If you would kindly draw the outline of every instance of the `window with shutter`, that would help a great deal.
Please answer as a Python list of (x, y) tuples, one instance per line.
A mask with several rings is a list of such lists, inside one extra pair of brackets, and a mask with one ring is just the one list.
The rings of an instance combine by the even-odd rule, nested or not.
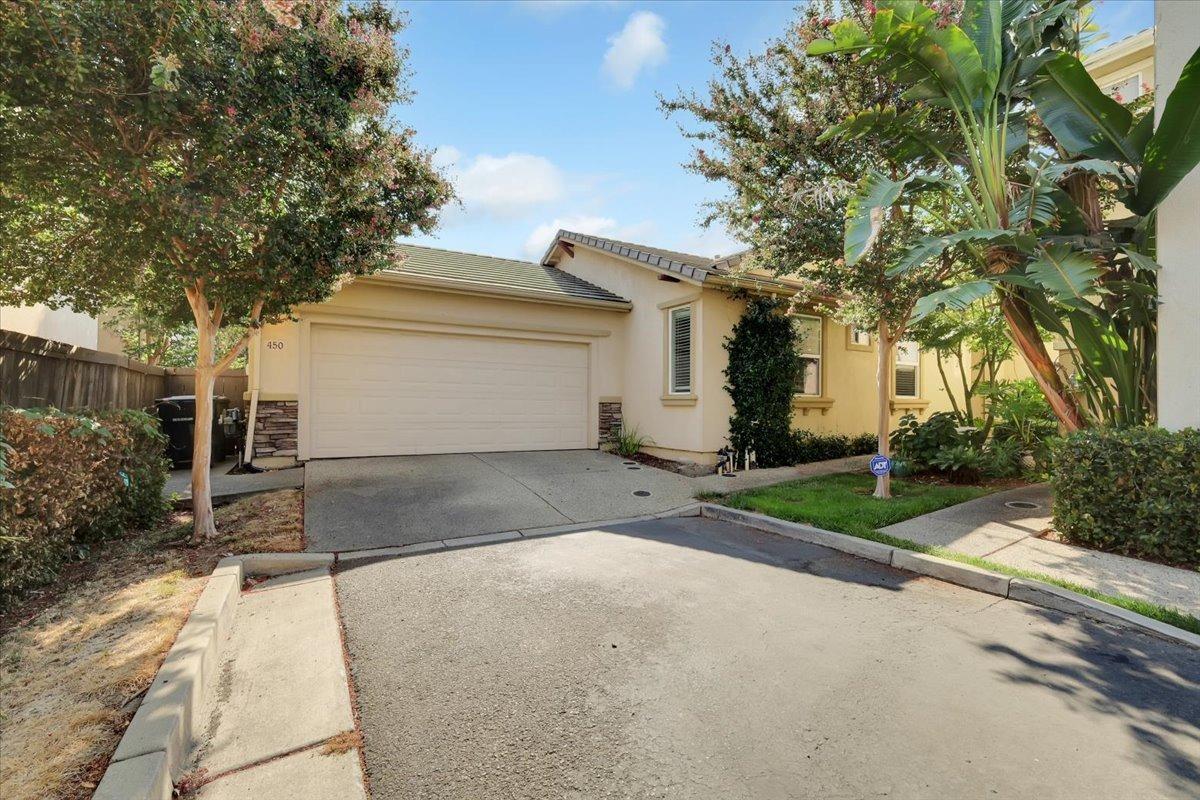
[(898, 398), (915, 398), (919, 396), (919, 373), (920, 353), (917, 344), (911, 341), (904, 341), (896, 343), (895, 352), (894, 395)]
[(670, 341), (669, 388), (670, 394), (690, 394), (692, 390), (692, 310), (689, 305), (671, 310), (669, 315), (670, 323)]

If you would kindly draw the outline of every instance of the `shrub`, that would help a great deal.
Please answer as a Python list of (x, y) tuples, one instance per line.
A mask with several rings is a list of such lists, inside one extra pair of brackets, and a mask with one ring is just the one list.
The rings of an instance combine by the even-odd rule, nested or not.
[(1043, 449), (1043, 443), (1057, 433), (1058, 428), (1057, 421), (1047, 400), (1034, 379), (998, 382), (980, 390), (987, 398), (989, 408), (996, 421), (991, 433), (996, 440), (1017, 440), (1026, 453), (1036, 454)]
[(791, 432), (791, 441), (788, 462), (795, 464), (806, 463), (874, 453), (877, 445), (877, 438), (871, 434), (862, 434), (852, 437), (841, 434), (820, 434), (805, 430), (796, 430)]
[(648, 444), (653, 443), (650, 437), (641, 434), (636, 426), (628, 429), (621, 425), (612, 435), (611, 441), (614, 452), (623, 457), (630, 458), (636, 455)]
[(160, 520), (166, 508), (161, 492), (168, 472), (163, 453), (165, 441), (154, 418), (141, 412), (70, 413), (52, 409), (30, 410), (2, 408), (0, 412), (0, 438), (5, 458), (0, 466), (0, 491), (4, 495), (0, 513), (0, 606), (5, 606), (31, 588), (51, 580), (66, 560), (85, 554), (90, 543), (115, 535), (130, 527), (146, 526)]
[(1054, 446), (1052, 479), (1055, 527), (1069, 541), (1091, 547), (1188, 566), (1200, 565), (1200, 430), (1194, 429), (1172, 432), (1158, 428), (1140, 427), (1124, 429), (1091, 429), (1070, 434)]
[(725, 370), (726, 384), (734, 409), (730, 422), (730, 443), (737, 452), (754, 451), (758, 465), (765, 467), (793, 464), (790, 433), (793, 394), (799, 361), (795, 349), (795, 332), (792, 321), (781, 312), (783, 306), (778, 300), (755, 298), (749, 301), (744, 312), (723, 344), (728, 354), (728, 364)]
[(943, 448), (975, 445), (980, 435), (976, 428), (961, 426), (952, 412), (939, 412), (931, 415), (925, 422), (920, 422), (913, 414), (904, 414), (889, 439), (894, 455), (907, 462), (910, 468), (918, 470), (932, 466)]

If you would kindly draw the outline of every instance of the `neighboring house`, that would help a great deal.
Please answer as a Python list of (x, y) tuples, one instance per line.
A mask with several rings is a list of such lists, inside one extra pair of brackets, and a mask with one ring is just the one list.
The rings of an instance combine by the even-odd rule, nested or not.
[(73, 346), (104, 352), (119, 354), (124, 350), (121, 339), (92, 316), (74, 311), (68, 307), (53, 309), (41, 304), (29, 306), (0, 306), (0, 329), (35, 336)]
[(1086, 68), (1101, 89), (1119, 102), (1128, 103), (1153, 90), (1155, 83), (1154, 60), (1154, 29), (1146, 29), (1105, 46), (1085, 59)]
[[(406, 245), (400, 267), (356, 280), (324, 303), (297, 308), (297, 320), (265, 327), (250, 350), (250, 394), (257, 392), (255, 456), (309, 458), (597, 447), (618, 421), (651, 438), (650, 454), (710, 464), (726, 441), (732, 408), (723, 373), (728, 358), (722, 343), (743, 311), (744, 301), (730, 295), (733, 288), (791, 297), (796, 284), (764, 275), (738, 273), (732, 262), (560, 230), (540, 264)], [(810, 311), (795, 318), (805, 333), (800, 352), (806, 363), (794, 396), (795, 426), (817, 431), (856, 434), (874, 430), (875, 338)], [(910, 411), (922, 414), (950, 408), (933, 356), (908, 345), (897, 350), (892, 419)]]

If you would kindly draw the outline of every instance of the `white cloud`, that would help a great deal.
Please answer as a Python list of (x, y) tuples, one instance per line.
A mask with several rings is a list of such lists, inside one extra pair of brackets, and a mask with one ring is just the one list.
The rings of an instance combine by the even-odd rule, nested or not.
[(598, 236), (635, 241), (652, 237), (656, 229), (653, 222), (648, 221), (622, 226), (614, 219), (596, 215), (578, 214), (557, 218), (535, 227), (526, 240), (524, 250), (526, 257), (535, 260), (542, 256), (560, 229)]
[(603, 58), (602, 71), (619, 89), (630, 89), (641, 71), (662, 64), (667, 59), (667, 46), (663, 38), (666, 23), (661, 17), (651, 12), (639, 11), (632, 14), (620, 32), (609, 38), (610, 45)]
[(480, 154), (469, 160), (454, 146), (437, 147), (433, 160), (435, 166), (445, 169), (467, 214), (476, 211), (503, 218), (514, 218), (522, 215), (533, 207), (561, 199), (564, 195), (566, 182), (562, 171), (546, 158), (525, 153), (512, 153), (502, 156)]
[(431, 160), (434, 167), (440, 169), (445, 169), (450, 167), (457, 163), (463, 155), (459, 149), (451, 145), (441, 145), (436, 147), (432, 156)]

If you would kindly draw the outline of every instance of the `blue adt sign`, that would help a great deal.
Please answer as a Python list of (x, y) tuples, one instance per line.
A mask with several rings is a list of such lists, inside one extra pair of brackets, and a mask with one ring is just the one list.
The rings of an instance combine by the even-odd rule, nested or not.
[(869, 467), (872, 474), (878, 477), (881, 477), (888, 474), (892, 467), (892, 462), (890, 458), (882, 455), (876, 455), (870, 460)]

